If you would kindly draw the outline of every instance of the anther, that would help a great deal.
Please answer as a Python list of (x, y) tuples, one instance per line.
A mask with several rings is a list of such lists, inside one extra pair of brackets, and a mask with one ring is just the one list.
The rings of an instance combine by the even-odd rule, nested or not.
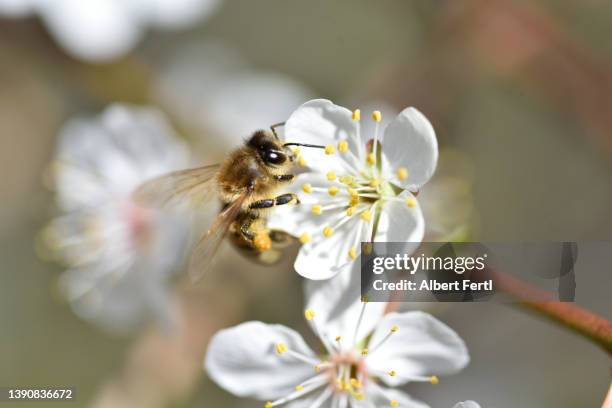
[(397, 332), (399, 329), (400, 328), (396, 325), (393, 325), (390, 330), (393, 333)]
[(399, 402), (396, 400), (391, 400), (390, 402), (390, 406), (394, 408), (395, 408), (399, 406)]
[(358, 380), (355, 378), (351, 378), (350, 381), (351, 386), (354, 388), (362, 388), (362, 383)]
[(369, 153), (367, 156), (367, 163), (370, 165), (375, 165), (376, 163), (376, 158), (374, 154), (373, 153)]
[(364, 348), (363, 350), (362, 348), (361, 355), (363, 356), (367, 356), (369, 352), (370, 351), (366, 348)]
[(348, 151), (348, 142), (345, 140), (343, 140), (338, 143), (338, 150), (342, 153), (346, 153), (344, 152)]
[(305, 244), (311, 241), (311, 237), (310, 234), (306, 233), (304, 233), (300, 235), (299, 239), (300, 243)]
[(304, 157), (302, 156), (300, 156), (298, 160), (298, 164), (303, 167), (306, 167), (307, 165), (307, 163)]
[(362, 297), (361, 295), (360, 301), (363, 303), (368, 303), (369, 301), (369, 297), (367, 295), (363, 295)]
[(338, 187), (334, 186), (330, 186), (328, 190), (329, 195), (334, 196), (339, 192), (339, 191)]
[(354, 206), (349, 206), (351, 207), (347, 208), (346, 213), (348, 217), (349, 215), (349, 217), (353, 215), (356, 209), (356, 207)]
[(335, 340), (336, 342), (340, 342), (342, 338), (341, 336), (336, 336)]
[(400, 167), (397, 171), (396, 173), (398, 178), (402, 181), (406, 179), (407, 179), (409, 174), (407, 169), (403, 167)]
[(264, 408), (273, 408), (273, 404), (269, 401), (265, 403)]
[(380, 185), (380, 181), (377, 179), (372, 179), (369, 184), (370, 187), (375, 188), (379, 186)]
[(406, 200), (406, 205), (410, 208), (412, 208), (416, 207), (417, 203), (416, 199), (412, 197), (408, 197)]
[(313, 205), (311, 210), (313, 214), (320, 215), (322, 213), (322, 209), (321, 205), (316, 204), (314, 205)]
[(370, 221), (371, 219), (371, 213), (368, 211), (363, 211), (360, 216), (361, 220), (366, 221)]
[(373, 111), (372, 114), (372, 119), (377, 122), (380, 122), (382, 119), (382, 115), (380, 111)]
[(334, 234), (334, 229), (332, 227), (326, 226), (323, 230), (323, 234), (325, 237), (329, 237)]
[(335, 172), (333, 171), (329, 171), (326, 175), (328, 181), (332, 181), (336, 180), (337, 177)]
[(277, 343), (275, 347), (278, 354), (282, 354), (281, 355), (287, 351), (287, 348), (286, 344), (282, 343)]
[(326, 155), (331, 155), (335, 153), (335, 147), (333, 145), (329, 144), (327, 145), (326, 145), (324, 150)]
[(314, 319), (315, 315), (315, 312), (311, 309), (306, 309), (304, 313), (306, 320), (310, 321)]
[(351, 247), (348, 252), (349, 256), (352, 260), (355, 260), (357, 257), (357, 251), (355, 247)]
[(432, 376), (430, 379), (430, 383), (434, 385), (438, 384), (439, 382), (439, 378), (436, 376)]
[(343, 175), (345, 176), (341, 176), (339, 180), (341, 183), (349, 185), (353, 183), (353, 178), (349, 175)]
[(311, 184), (307, 183), (306, 183), (302, 185), (302, 190), (306, 193), (310, 193), (312, 192), (312, 188)]
[(394, 377), (397, 375), (396, 371), (393, 370), (388, 372), (389, 376)]
[(299, 385), (295, 387), (295, 390), (298, 391), (303, 391), (304, 389), (304, 387), (300, 385)]
[(359, 121), (361, 117), (361, 113), (360, 109), (357, 109), (352, 112), (352, 119), (355, 121)]

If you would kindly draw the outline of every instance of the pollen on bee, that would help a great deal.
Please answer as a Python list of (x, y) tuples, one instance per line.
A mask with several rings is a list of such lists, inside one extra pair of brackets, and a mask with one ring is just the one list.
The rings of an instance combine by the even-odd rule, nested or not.
[(355, 121), (359, 121), (361, 118), (361, 113), (360, 109), (355, 109), (352, 113), (352, 119)]
[(322, 213), (322, 209), (321, 205), (316, 204), (314, 205), (313, 205), (311, 210), (313, 214), (320, 215)]
[(336, 180), (337, 177), (335, 172), (333, 171), (329, 171), (326, 175), (328, 181), (332, 181)]
[(272, 248), (272, 242), (270, 237), (267, 233), (263, 232), (261, 233), (256, 234), (253, 240), (253, 245), (258, 249), (262, 251), (266, 251)]
[(402, 181), (407, 179), (409, 175), (409, 174), (408, 170), (404, 167), (400, 167), (400, 169), (399, 167), (396, 173), (398, 178), (398, 179)]
[(366, 221), (370, 221), (371, 219), (371, 213), (368, 211), (363, 211), (360, 216), (361, 220)]
[(367, 163), (370, 165), (375, 165), (376, 163), (376, 158), (374, 154), (373, 153), (369, 153), (367, 156)]
[(417, 203), (416, 199), (412, 197), (408, 197), (406, 200), (406, 205), (410, 208), (412, 208), (416, 207)]
[(343, 140), (338, 143), (338, 150), (342, 153), (344, 153), (349, 150), (348, 149), (349, 146), (347, 141), (345, 140)]
[(304, 313), (306, 320), (310, 321), (313, 320), (316, 314), (315, 314), (314, 310), (310, 309), (306, 309)]
[(329, 195), (334, 196), (339, 192), (339, 189), (335, 186), (330, 186), (328, 190)]
[(372, 112), (372, 119), (377, 122), (380, 122), (382, 120), (382, 116), (381, 112), (377, 110)]
[(277, 343), (275, 347), (277, 353), (282, 355), (284, 353), (288, 350), (287, 345), (283, 343)]
[(323, 230), (323, 234), (325, 237), (329, 237), (332, 236), (335, 231), (334, 230), (332, 227), (326, 226)]
[(310, 193), (312, 192), (312, 188), (311, 184), (307, 183), (306, 183), (302, 185), (302, 190), (306, 193)]
[(439, 378), (436, 376), (432, 376), (430, 379), (430, 383), (434, 385), (438, 384), (439, 382)]
[(354, 246), (350, 248), (348, 252), (349, 256), (352, 260), (355, 260), (357, 257), (357, 251), (355, 247)]
[(327, 145), (326, 145), (324, 150), (326, 155), (330, 155), (335, 153), (335, 147), (333, 145), (329, 144)]
[(299, 238), (300, 243), (305, 244), (311, 241), (311, 235), (305, 232), (306, 233), (301, 234)]

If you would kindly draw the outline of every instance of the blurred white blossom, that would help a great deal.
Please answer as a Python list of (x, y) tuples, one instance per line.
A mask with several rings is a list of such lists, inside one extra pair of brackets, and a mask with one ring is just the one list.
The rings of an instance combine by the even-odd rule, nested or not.
[(456, 404), (453, 408), (480, 408), (480, 405), (474, 401), (468, 400), (469, 401), (460, 402)]
[(313, 93), (305, 86), (289, 76), (276, 72), (255, 69), (246, 62), (237, 51), (219, 42), (208, 42), (203, 44), (191, 44), (181, 47), (169, 56), (160, 76), (157, 92), (158, 99), (183, 121), (189, 125), (196, 127), (201, 134), (203, 142), (225, 152), (236, 147), (257, 129), (268, 129), (273, 124), (285, 121), (294, 110), (305, 101), (311, 99)]
[[(406, 252), (412, 251), (423, 239), (425, 228), (424, 217), (415, 195), (434, 173), (437, 164), (438, 150), (435, 133), (427, 118), (414, 108), (405, 109), (381, 131), (382, 114), (375, 110), (371, 117), (361, 119), (360, 110), (352, 112), (329, 101), (320, 99), (307, 102), (296, 110), (287, 120), (285, 134), (288, 141), (325, 146), (325, 149), (301, 148), (298, 155), (298, 163), (310, 170), (298, 176), (293, 186), (301, 201), (300, 206), (278, 210), (275, 217), (270, 218), (269, 227), (285, 230), (298, 237), (303, 244), (295, 263), (296, 272), (309, 279), (327, 279), (351, 267), (360, 254), (360, 243), (373, 241), (406, 242)], [(362, 128), (361, 123), (373, 122)]]
[(267, 401), (264, 406), (268, 408), (283, 406), (295, 408), (344, 407), (363, 408), (386, 407), (428, 407), (397, 388), (412, 382), (427, 382), (438, 384), (438, 374), (453, 374), (465, 367), (470, 359), (464, 343), (454, 331), (430, 315), (420, 312), (391, 313), (384, 316), (385, 303), (362, 303), (358, 310), (336, 316), (336, 307), (340, 302), (336, 297), (343, 294), (344, 285), (334, 279), (324, 282), (328, 287), (317, 297), (308, 296), (305, 316), (324, 349), (322, 357), (313, 351), (298, 333), (284, 326), (252, 321), (218, 332), (210, 342), (205, 362), (205, 368), (209, 375), (219, 386), (240, 397), (250, 397)]
[(140, 207), (130, 198), (133, 189), (149, 178), (188, 166), (188, 154), (186, 146), (177, 138), (160, 113), (154, 110), (114, 104), (96, 118), (71, 120), (62, 129), (53, 169), (58, 206), (65, 212), (52, 222), (44, 234), (47, 241), (69, 268), (61, 277), (61, 287), (77, 314), (111, 331), (126, 331), (149, 319), (156, 319), (166, 330), (174, 324), (173, 300), (167, 282), (182, 261), (187, 235), (187, 224), (178, 216)]
[(23, 17), (34, 14), (38, 15), (48, 28), (55, 39), (68, 53), (78, 58), (91, 61), (108, 61), (125, 55), (134, 47), (149, 27), (168, 29), (176, 29), (191, 25), (209, 15), (217, 8), (221, 0), (0, 0), (0, 13), (12, 17)]

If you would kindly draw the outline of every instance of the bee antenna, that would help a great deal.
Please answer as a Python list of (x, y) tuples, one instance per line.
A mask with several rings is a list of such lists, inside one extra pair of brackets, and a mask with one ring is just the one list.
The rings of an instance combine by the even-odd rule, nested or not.
[(316, 148), (325, 149), (325, 146), (319, 145), (310, 144), (298, 143), (286, 143), (282, 146), (286, 147), (289, 146), (296, 146), (305, 147)]

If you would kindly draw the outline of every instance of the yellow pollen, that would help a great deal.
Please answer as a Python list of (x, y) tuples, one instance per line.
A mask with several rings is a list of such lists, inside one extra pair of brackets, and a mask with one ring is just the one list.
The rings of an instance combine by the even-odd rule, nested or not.
[(355, 211), (355, 207), (354, 206), (350, 206), (346, 211), (347, 216), (349, 216), (349, 217), (353, 215)]
[(334, 181), (337, 177), (334, 171), (329, 171), (326, 175), (328, 181)]
[(342, 153), (346, 153), (344, 152), (348, 151), (348, 142), (345, 140), (343, 140), (338, 143), (338, 150)]
[(367, 356), (369, 352), (370, 351), (366, 348), (365, 348), (361, 351), (361, 355), (363, 356)]
[(357, 257), (357, 251), (355, 247), (351, 247), (348, 252), (349, 256), (352, 260), (355, 260)]
[(377, 122), (380, 122), (382, 119), (382, 115), (380, 111), (373, 111), (372, 114), (372, 119)]
[(323, 230), (323, 234), (325, 237), (329, 237), (334, 234), (334, 229), (332, 227), (326, 226)]
[(333, 145), (329, 144), (325, 146), (325, 153), (326, 155), (330, 155), (335, 153), (335, 147)]
[(306, 193), (310, 193), (312, 192), (312, 188), (311, 184), (307, 183), (306, 183), (302, 185), (302, 190)]
[(398, 178), (402, 181), (406, 179), (407, 179), (409, 174), (407, 169), (403, 167), (400, 167), (397, 171), (396, 173)]
[(390, 330), (393, 333), (397, 332), (399, 329), (400, 328), (396, 325), (393, 325)]
[(311, 210), (313, 214), (320, 215), (322, 213), (322, 209), (321, 205), (315, 204), (317, 205), (313, 205)]
[(265, 403), (264, 408), (273, 408), (273, 404), (272, 403), (268, 401), (268, 402)]
[(370, 187), (375, 188), (379, 186), (380, 185), (380, 181), (377, 179), (372, 179), (369, 184)]
[(406, 200), (406, 205), (410, 208), (412, 208), (416, 207), (417, 203), (416, 199), (412, 197), (408, 197)]
[(369, 153), (366, 160), (369, 165), (375, 165), (376, 163), (376, 158), (374, 154), (373, 153)]
[(304, 233), (300, 235), (299, 239), (300, 243), (305, 244), (311, 241), (311, 237), (310, 234), (306, 233)]
[(329, 195), (334, 196), (339, 192), (339, 189), (337, 187), (333, 186), (330, 186), (328, 190)]
[(310, 321), (314, 319), (315, 315), (315, 312), (311, 309), (306, 309), (304, 313), (306, 320)]
[(363, 211), (360, 216), (361, 220), (366, 221), (370, 221), (371, 219), (371, 213), (368, 211)]
[(342, 338), (341, 336), (337, 336), (335, 339), (336, 342), (340, 342)]
[(364, 296), (361, 296), (361, 302), (364, 303), (368, 303), (369, 299), (370, 298), (366, 295), (362, 295)]
[(301, 155), (298, 159), (298, 164), (303, 167), (306, 167), (307, 165), (307, 163), (304, 157), (302, 156)]
[(399, 406), (399, 402), (396, 400), (391, 400), (390, 402), (390, 406), (394, 408), (395, 408)]
[(354, 393), (353, 395), (356, 400), (360, 401), (364, 400), (365, 396), (363, 392), (358, 392), (360, 393)]
[(339, 180), (340, 180), (341, 183), (349, 185), (353, 183), (353, 179), (351, 176), (347, 175), (343, 176), (341, 176)]
[(371, 254), (373, 250), (373, 247), (371, 243), (366, 243), (363, 247), (364, 253), (367, 255)]
[(359, 121), (361, 117), (361, 113), (360, 109), (355, 109), (352, 113), (352, 119), (355, 121)]
[(299, 147), (292, 147), (291, 149), (294, 155), (297, 156), (299, 155), (301, 151)]
[(321, 366), (319, 365), (315, 365), (314, 368), (316, 373), (320, 373), (321, 369)]
[(286, 352), (287, 351), (287, 347), (286, 344), (282, 343), (278, 343), (275, 348), (278, 354), (282, 354)]
[(439, 382), (439, 380), (437, 376), (432, 376), (430, 379), (430, 383), (434, 385), (438, 384)]
[(388, 376), (395, 377), (397, 375), (396, 371), (393, 370), (388, 373), (390, 375)]
[(358, 380), (355, 378), (351, 378), (350, 381), (351, 386), (354, 388), (362, 388), (362, 383)]
[(298, 391), (303, 391), (304, 389), (304, 387), (300, 385), (299, 385), (295, 387), (295, 390)]

